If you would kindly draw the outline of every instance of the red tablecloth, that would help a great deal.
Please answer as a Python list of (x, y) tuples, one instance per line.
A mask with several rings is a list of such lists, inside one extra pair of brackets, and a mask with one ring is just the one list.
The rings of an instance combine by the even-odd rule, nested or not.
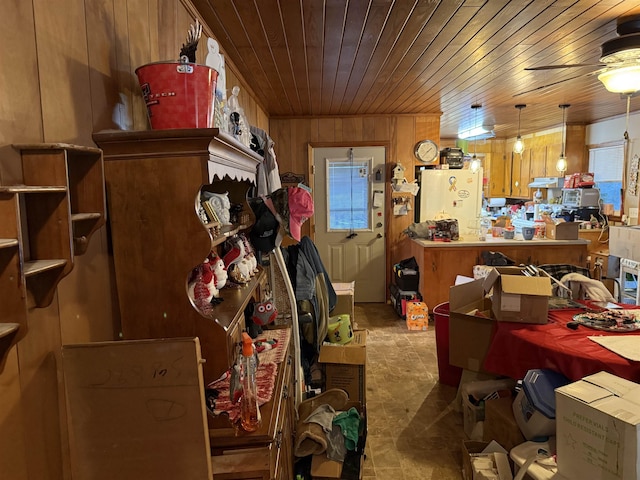
[[(523, 379), (529, 369), (550, 369), (563, 374), (571, 380), (577, 380), (594, 373), (605, 371), (636, 382), (640, 382), (640, 363), (628, 360), (590, 340), (586, 337), (601, 335), (640, 335), (640, 331), (629, 333), (612, 333), (594, 329), (581, 325), (574, 331), (565, 325), (572, 320), (573, 315), (585, 311), (577, 309), (563, 309), (549, 311), (549, 322), (544, 325), (524, 324), (508, 322), (497, 322), (497, 329), (484, 362), (484, 369), (490, 372), (516, 379)], [(636, 308), (625, 304), (624, 308)]]

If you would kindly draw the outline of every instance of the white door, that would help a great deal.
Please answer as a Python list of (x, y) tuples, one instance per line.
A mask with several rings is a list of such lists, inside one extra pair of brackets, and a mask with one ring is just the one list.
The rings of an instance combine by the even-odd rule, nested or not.
[(385, 214), (384, 183), (385, 147), (343, 147), (338, 148), (317, 148), (313, 150), (315, 177), (314, 187), (315, 227), (315, 242), (332, 282), (338, 283), (355, 281), (355, 302), (385, 302)]

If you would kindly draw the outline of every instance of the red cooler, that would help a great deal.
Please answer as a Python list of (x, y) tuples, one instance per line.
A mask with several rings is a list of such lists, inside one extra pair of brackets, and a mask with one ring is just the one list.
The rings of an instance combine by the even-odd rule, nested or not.
[(449, 302), (445, 302), (436, 306), (433, 310), (435, 325), (436, 344), (438, 365), (439, 379), (440, 383), (456, 387), (458, 387), (462, 374), (462, 368), (454, 366), (449, 364)]
[(139, 67), (135, 71), (141, 87), (152, 129), (205, 128), (210, 128), (214, 126), (214, 94), (217, 82), (218, 72), (210, 67), (193, 63), (173, 62), (156, 62)]

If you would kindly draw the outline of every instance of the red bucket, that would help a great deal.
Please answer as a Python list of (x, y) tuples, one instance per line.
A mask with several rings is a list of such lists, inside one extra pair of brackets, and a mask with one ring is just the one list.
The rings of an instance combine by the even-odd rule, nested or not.
[(436, 345), (439, 376), (440, 383), (456, 387), (458, 386), (462, 375), (462, 369), (458, 367), (449, 364), (449, 302), (445, 302), (436, 306), (433, 310), (435, 325)]
[(201, 128), (210, 128), (214, 126), (214, 94), (217, 80), (218, 72), (210, 67), (191, 63), (171, 62), (158, 62), (140, 66), (135, 72), (138, 78), (147, 107), (147, 111), (152, 129)]

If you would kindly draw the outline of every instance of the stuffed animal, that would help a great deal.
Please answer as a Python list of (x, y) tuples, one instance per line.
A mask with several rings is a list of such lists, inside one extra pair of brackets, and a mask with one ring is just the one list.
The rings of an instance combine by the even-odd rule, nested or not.
[(210, 263), (213, 267), (213, 271), (215, 276), (215, 285), (218, 290), (221, 290), (226, 285), (228, 278), (228, 274), (227, 270), (223, 261), (215, 252), (211, 252), (208, 258)]
[(238, 240), (235, 236), (225, 242), (225, 247), (229, 250), (224, 254), (223, 259), (224, 263), (227, 269), (228, 274), (233, 282), (243, 284), (249, 282), (250, 278), (250, 269), (248, 263), (244, 258), (244, 246)]
[(248, 260), (251, 271), (251, 276), (255, 275), (258, 271), (258, 263), (252, 246), (245, 234), (240, 234), (239, 236), (244, 246), (245, 252), (245, 258)]
[(260, 326), (264, 326), (273, 323), (278, 313), (273, 301), (269, 300), (266, 301), (255, 303), (253, 310), (252, 318), (251, 318), (254, 323)]
[(213, 266), (207, 258), (202, 264), (192, 270), (188, 283), (188, 294), (194, 306), (204, 315), (208, 315), (212, 313), (214, 305), (223, 301), (219, 297), (219, 291), (216, 286), (216, 278), (214, 272)]

